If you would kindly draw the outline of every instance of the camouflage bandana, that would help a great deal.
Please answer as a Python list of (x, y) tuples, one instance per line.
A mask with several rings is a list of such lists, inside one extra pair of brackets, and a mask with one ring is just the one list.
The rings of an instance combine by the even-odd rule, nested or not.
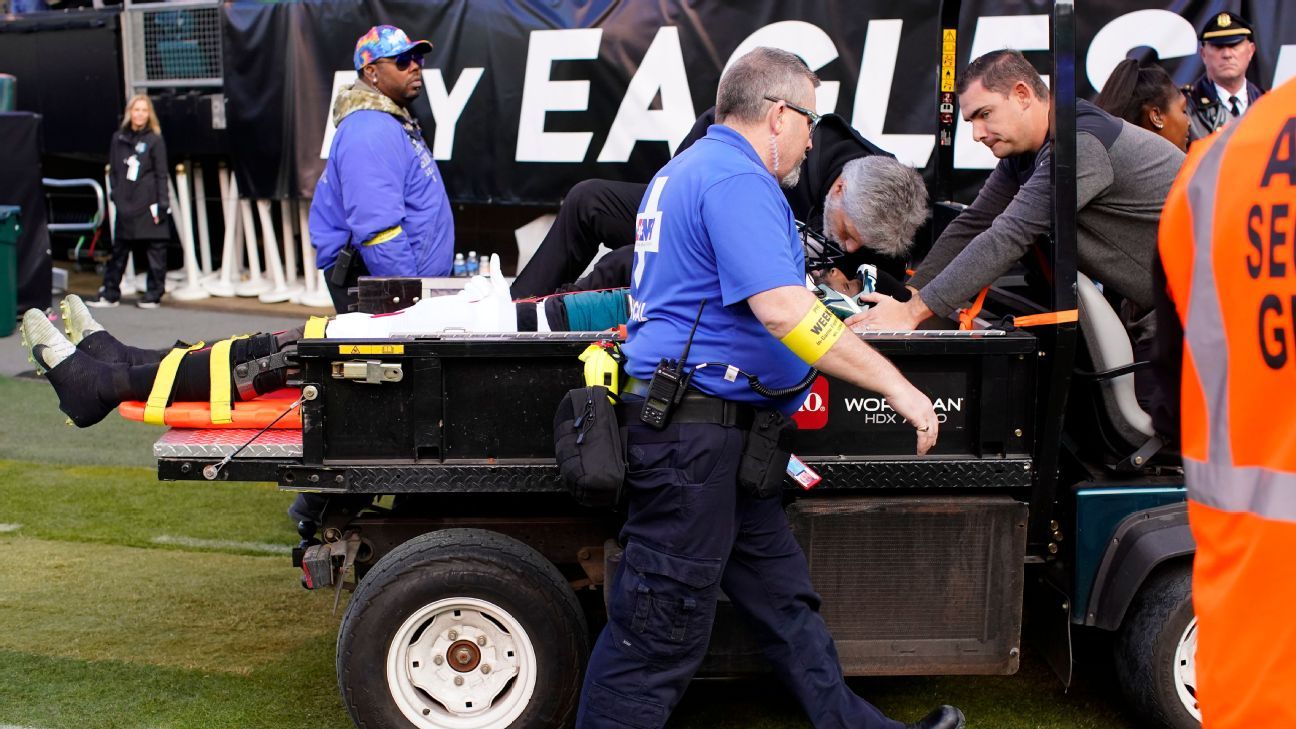
[(421, 140), (421, 130), (417, 121), (408, 111), (398, 105), (388, 97), (362, 82), (358, 81), (338, 95), (333, 107), (333, 119), (335, 126), (339, 126), (344, 118), (357, 111), (364, 110), (380, 111), (391, 115), (399, 121), (406, 132), (413, 139)]

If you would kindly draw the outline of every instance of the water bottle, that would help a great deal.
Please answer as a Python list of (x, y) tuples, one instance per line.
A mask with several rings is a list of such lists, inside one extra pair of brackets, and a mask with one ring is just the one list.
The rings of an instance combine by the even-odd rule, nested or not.
[(490, 261), (489, 257), (479, 258), (480, 275), (488, 277), (491, 275)]
[(456, 253), (453, 263), (452, 274), (453, 277), (464, 277), (467, 275), (465, 258), (463, 253)]
[(479, 274), (479, 260), (476, 251), (469, 251), (466, 261), (466, 275), (470, 277), (475, 276)]

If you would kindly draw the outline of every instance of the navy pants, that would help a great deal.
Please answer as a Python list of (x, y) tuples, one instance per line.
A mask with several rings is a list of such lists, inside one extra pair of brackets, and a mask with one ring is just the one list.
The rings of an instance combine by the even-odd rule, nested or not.
[(807, 562), (791, 531), (779, 497), (758, 500), (739, 492), (735, 479), (745, 438), (742, 429), (712, 424), (673, 424), (660, 433), (637, 424), (627, 428), (629, 516), (621, 535), (625, 549), (609, 600), (609, 621), (596, 642), (585, 677), (577, 728), (629, 727), (653, 729), (664, 725), (705, 655), (721, 588), (748, 624), (779, 677), (793, 692), (816, 728), (897, 729), (902, 726), (847, 689), (833, 642), (818, 611), (820, 599), (810, 584)]

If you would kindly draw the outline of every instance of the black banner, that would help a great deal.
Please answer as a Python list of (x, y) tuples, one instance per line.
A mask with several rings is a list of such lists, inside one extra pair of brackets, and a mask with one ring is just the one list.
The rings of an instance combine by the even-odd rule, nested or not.
[(21, 208), (21, 228), (16, 252), (17, 310), (19, 314), (30, 308), (44, 309), (50, 305), (52, 274), (46, 203), (41, 181), (41, 157), (42, 151), (41, 116), (28, 112), (0, 113), (0, 171), (0, 205), (15, 205)]
[[(330, 101), (336, 89), (355, 80), (351, 59), (356, 38), (376, 23), (391, 23), (435, 45), (424, 70), (425, 91), (414, 107), (455, 202), (552, 205), (576, 182), (591, 177), (644, 181), (660, 167), (700, 113), (712, 105), (717, 82), (730, 59), (757, 45), (775, 45), (799, 53), (823, 79), (818, 110), (839, 113), (874, 142), (917, 167), (934, 169), (938, 115), (936, 94), (941, 66), (940, 2), (899, 0), (752, 0), (744, 2), (665, 0), (590, 0), (579, 4), (529, 0), (457, 0), (453, 1), (337, 0), (287, 3), (235, 2), (225, 4), (225, 83), (229, 128), (242, 190), (256, 197), (310, 197), (331, 138)], [(1125, 55), (1156, 53), (1178, 82), (1189, 83), (1202, 73), (1194, 29), (1223, 9), (1237, 11), (1255, 22), (1258, 48), (1251, 75), (1263, 87), (1296, 74), (1296, 3), (1225, 0), (1089, 0), (1079, 12), (1077, 90), (1088, 98)], [(956, 69), (962, 69), (971, 57), (1005, 46), (1020, 49), (1047, 75), (1050, 1), (969, 0), (961, 4)], [(976, 179), (995, 162), (987, 150), (971, 141), (966, 123), (956, 122), (953, 167), (968, 179)]]

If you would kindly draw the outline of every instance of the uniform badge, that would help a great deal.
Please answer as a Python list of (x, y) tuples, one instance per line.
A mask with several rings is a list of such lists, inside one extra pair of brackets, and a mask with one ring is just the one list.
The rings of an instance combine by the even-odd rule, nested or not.
[(147, 147), (146, 143), (140, 141), (135, 146), (135, 152), (138, 154), (142, 154), (146, 151)]
[(1227, 27), (1231, 25), (1231, 18), (1228, 13), (1220, 13), (1217, 17), (1216, 22), (1218, 26), (1222, 28)]

